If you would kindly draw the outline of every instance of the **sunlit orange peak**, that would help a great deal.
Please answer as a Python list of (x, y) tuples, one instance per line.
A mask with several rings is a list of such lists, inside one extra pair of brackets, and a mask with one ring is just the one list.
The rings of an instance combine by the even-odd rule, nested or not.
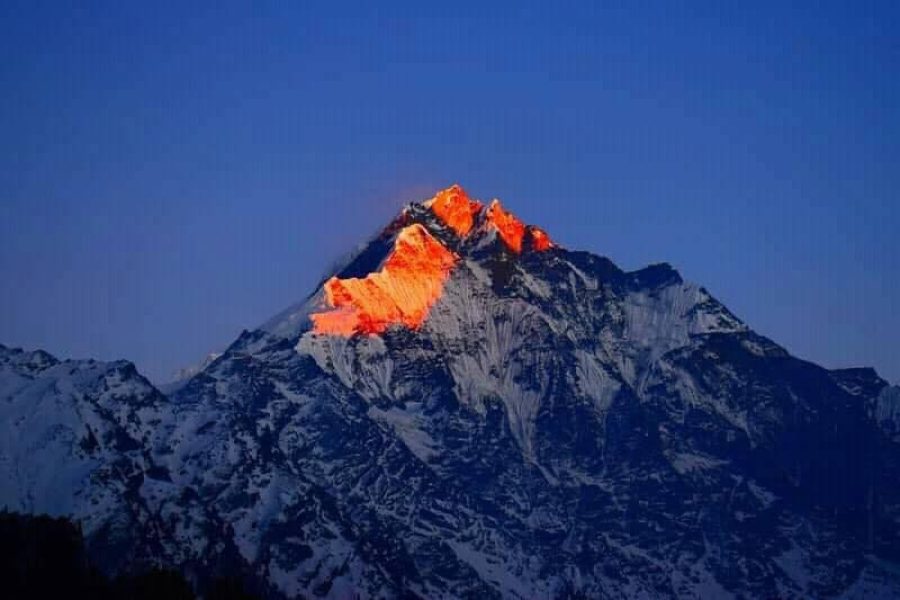
[(313, 330), (318, 333), (347, 336), (357, 333), (379, 334), (392, 325), (401, 324), (416, 330), (423, 323), (430, 309), (441, 296), (444, 284), (459, 257), (439, 243), (420, 223), (406, 226), (398, 235), (392, 251), (379, 271), (362, 278), (340, 279), (334, 276), (324, 284), (325, 300), (332, 310), (312, 314)]
[(487, 212), (487, 221), (489, 225), (495, 228), (506, 245), (512, 250), (519, 254), (522, 250), (522, 246), (525, 233), (525, 225), (515, 217), (512, 213), (505, 211), (499, 201), (495, 199), (490, 205)]
[(542, 229), (536, 226), (530, 226), (529, 231), (531, 238), (531, 245), (533, 250), (541, 252), (549, 249), (555, 246), (555, 245), (546, 232)]
[(476, 200), (472, 200), (461, 186), (456, 184), (437, 193), (435, 197), (425, 203), (444, 223), (455, 231), (459, 236), (464, 237), (470, 232), (474, 224), (475, 217), (482, 209), (482, 204)]

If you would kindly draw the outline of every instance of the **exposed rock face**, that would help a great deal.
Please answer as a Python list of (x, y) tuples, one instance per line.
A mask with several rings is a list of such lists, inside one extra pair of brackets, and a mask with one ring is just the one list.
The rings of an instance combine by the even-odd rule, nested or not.
[[(106, 444), (103, 457), (86, 467), (75, 442), (85, 436), (96, 407), (108, 406), (100, 386), (83, 384), (76, 399), (64, 384), (49, 393), (54, 409), (28, 411), (32, 372), (51, 358), (5, 359), (0, 404), (18, 407), (0, 415), (7, 429), (24, 416), (30, 432), (64, 419), (72, 433), (29, 445), (51, 444), (62, 482), (125, 459), (141, 477), (126, 478), (148, 522), (160, 522), (156, 549), (137, 550), (191, 571), (215, 550), (215, 565), (244, 569), (277, 596), (346, 598), (797, 597), (890, 597), (900, 593), (893, 566), (900, 562), (900, 449), (893, 436), (895, 397), (873, 370), (861, 369), (830, 371), (793, 357), (775, 343), (756, 334), (701, 287), (686, 282), (667, 264), (625, 273), (604, 257), (564, 249), (496, 204), (486, 208), (455, 186), (422, 204), (413, 204), (307, 300), (248, 333), (166, 399), (133, 373), (108, 425), (137, 443), (130, 451)], [(56, 490), (61, 502), (47, 509), (115, 524), (124, 509), (107, 498), (104, 484), (64, 484)], [(10, 475), (39, 468), (12, 437), (0, 459)], [(5, 500), (23, 507), (39, 488), (18, 482), (3, 488)]]

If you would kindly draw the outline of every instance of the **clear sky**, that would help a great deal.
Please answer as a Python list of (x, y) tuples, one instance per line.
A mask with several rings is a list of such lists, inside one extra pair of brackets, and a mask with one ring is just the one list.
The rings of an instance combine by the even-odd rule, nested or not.
[(157, 382), (309, 293), (336, 258), (384, 224), (401, 205), (456, 181), (480, 198), (499, 197), (524, 220), (543, 226), (563, 245), (605, 254), (627, 269), (668, 260), (689, 279), (704, 285), (753, 327), (802, 357), (830, 366), (872, 365), (891, 381), (900, 376), (900, 2), (808, 2), (444, 2), (53, 2), (4, 0), (0, 13), (0, 343), (45, 349), (60, 356), (130, 359)]

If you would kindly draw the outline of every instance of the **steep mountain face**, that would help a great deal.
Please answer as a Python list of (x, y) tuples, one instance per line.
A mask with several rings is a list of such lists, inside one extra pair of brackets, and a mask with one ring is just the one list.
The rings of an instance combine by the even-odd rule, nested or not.
[[(455, 186), (420, 204), (411, 204), (364, 249), (308, 298), (237, 341), (166, 399), (133, 372), (102, 385), (119, 366), (78, 364), (77, 395), (56, 361), (4, 350), (1, 394), (3, 427), (43, 441), (70, 482), (53, 495), (21, 475), (42, 472), (19, 437), (2, 448), (3, 502), (18, 509), (80, 516), (92, 514), (84, 498), (110, 497), (100, 517), (106, 523), (125, 513), (136, 523), (160, 523), (152, 536), (135, 528), (133, 555), (190, 570), (236, 568), (271, 587), (266, 592), (289, 597), (555, 598), (578, 597), (858, 597), (900, 594), (900, 449), (898, 395), (871, 369), (828, 370), (797, 359), (754, 332), (702, 288), (686, 282), (667, 264), (626, 273), (605, 258), (561, 248), (542, 229), (524, 224), (495, 201), (486, 207)], [(88, 424), (105, 453), (94, 458), (80, 446)], [(124, 460), (139, 477), (123, 478), (108, 467)], [(120, 449), (112, 440), (121, 434), (133, 442)]]

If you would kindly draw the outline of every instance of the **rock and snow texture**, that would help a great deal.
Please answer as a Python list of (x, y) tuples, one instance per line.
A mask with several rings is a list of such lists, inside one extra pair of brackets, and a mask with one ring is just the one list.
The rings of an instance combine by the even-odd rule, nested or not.
[[(130, 364), (75, 361), (60, 362), (47, 353), (2, 349), (0, 353), (0, 421), (3, 431), (0, 441), (0, 477), (5, 482), (0, 494), (0, 504), (13, 510), (53, 514), (88, 513), (85, 503), (91, 502), (98, 518), (121, 502), (122, 485), (129, 471), (140, 473), (142, 467), (140, 450), (148, 440), (153, 418), (159, 408), (155, 403), (163, 400), (148, 383), (139, 380)], [(102, 524), (89, 518), (84, 524), (87, 535), (92, 533)], [(120, 457), (128, 457), (128, 464), (116, 463)]]
[(115, 564), (137, 559), (140, 549), (134, 546), (134, 534), (139, 531), (149, 540), (153, 535), (152, 515), (141, 497), (140, 486), (145, 476), (153, 471), (150, 460), (155, 434), (166, 414), (168, 401), (127, 362), (61, 361), (44, 352), (25, 352), (0, 346), (0, 507), (13, 511), (77, 517), (95, 552)]
[[(667, 264), (625, 273), (604, 257), (567, 250), (497, 206), (493, 210), (452, 187), (428, 203), (412, 205), (334, 276), (361, 280), (384, 269), (400, 232), (414, 224), (456, 256), (438, 294), (417, 326), (389, 325), (373, 333), (315, 331), (310, 316), (331, 309), (325, 288), (238, 340), (166, 399), (125, 364), (75, 363), (4, 349), (0, 382), (4, 503), (26, 510), (51, 510), (89, 520), (94, 496), (102, 523), (132, 520), (138, 539), (153, 527), (153, 545), (134, 543), (131, 555), (197, 572), (211, 554), (217, 567), (238, 570), (274, 597), (378, 598), (883, 597), (900, 594), (895, 565), (900, 563), (900, 446), (897, 440), (898, 393), (866, 368), (830, 371), (792, 357), (775, 343), (757, 335), (702, 288), (686, 282)], [(100, 445), (90, 453), (87, 432), (88, 425)]]

